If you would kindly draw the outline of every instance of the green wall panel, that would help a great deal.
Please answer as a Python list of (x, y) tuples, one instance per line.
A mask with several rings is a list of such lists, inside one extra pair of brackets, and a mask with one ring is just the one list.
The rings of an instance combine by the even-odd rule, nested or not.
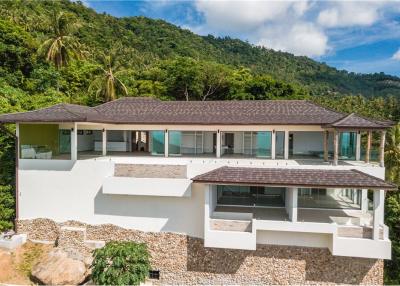
[(59, 129), (58, 124), (19, 124), (19, 135), (20, 145), (31, 145), (44, 146), (48, 148), (52, 151), (54, 155), (58, 155), (59, 145)]

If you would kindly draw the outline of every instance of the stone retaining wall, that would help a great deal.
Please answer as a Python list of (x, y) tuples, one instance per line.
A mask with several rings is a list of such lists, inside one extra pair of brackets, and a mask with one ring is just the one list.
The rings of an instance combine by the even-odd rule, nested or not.
[(123, 177), (153, 178), (187, 178), (187, 169), (186, 165), (166, 165), (144, 164), (115, 164), (114, 176)]
[[(86, 227), (86, 239), (110, 241), (115, 240), (129, 240), (147, 243), (151, 256), (151, 263), (153, 270), (160, 270), (160, 280), (152, 283), (169, 284), (285, 284), (383, 284), (383, 260), (344, 257), (332, 256), (328, 249), (266, 245), (257, 245), (257, 251), (205, 248), (202, 239), (194, 238), (182, 234), (168, 233), (155, 233), (124, 229), (111, 224), (99, 225), (87, 225), (82, 223), (71, 221), (59, 224), (47, 219), (17, 221), (17, 228), (19, 233), (28, 233), (29, 239), (53, 240), (59, 237), (61, 226)], [(63, 232), (62, 240), (66, 240), (67, 232)]]

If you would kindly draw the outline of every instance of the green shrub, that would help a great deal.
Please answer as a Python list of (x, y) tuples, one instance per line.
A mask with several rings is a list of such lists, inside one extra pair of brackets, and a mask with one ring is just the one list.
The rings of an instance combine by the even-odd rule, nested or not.
[(10, 229), (13, 227), (13, 221), (15, 213), (14, 210), (14, 204), (15, 202), (13, 194), (13, 190), (11, 186), (1, 186), (0, 184), (0, 231), (2, 231)]
[(149, 254), (146, 245), (132, 242), (108, 242), (104, 248), (95, 250), (94, 255), (94, 259), (92, 265), (92, 279), (94, 283), (102, 285), (139, 285), (140, 283), (145, 281), (150, 269)]

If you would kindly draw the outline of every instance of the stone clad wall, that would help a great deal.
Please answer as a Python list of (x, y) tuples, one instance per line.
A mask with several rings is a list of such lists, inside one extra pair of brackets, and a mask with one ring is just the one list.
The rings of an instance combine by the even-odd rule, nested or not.
[(187, 169), (186, 165), (165, 165), (143, 164), (115, 164), (114, 176), (121, 177), (126, 177), (149, 178), (187, 178)]
[(46, 219), (17, 221), (18, 233), (28, 233), (29, 239), (54, 240), (62, 226), (69, 226), (86, 227), (86, 240), (102, 240), (106, 241), (119, 240), (129, 240), (147, 243), (151, 256), (151, 263), (153, 270), (160, 270), (160, 281), (153, 281), (154, 284), (282, 284), (336, 284), (340, 283), (351, 284), (383, 284), (383, 260), (381, 260), (332, 256), (328, 249), (299, 247), (266, 245), (257, 245), (257, 251), (205, 248), (202, 239), (194, 238), (182, 234), (168, 233), (153, 233), (124, 229), (111, 224), (101, 225), (88, 225), (74, 221), (58, 224)]

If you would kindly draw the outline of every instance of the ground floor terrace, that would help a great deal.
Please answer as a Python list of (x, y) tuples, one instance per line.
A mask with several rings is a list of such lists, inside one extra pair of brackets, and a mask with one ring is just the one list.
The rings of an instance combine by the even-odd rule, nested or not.
[[(333, 255), (390, 259), (391, 244), (388, 235), (388, 228), (384, 224), (384, 189), (372, 187), (369, 180), (376, 180), (357, 171), (333, 172), (310, 170), (291, 170), (224, 167), (195, 177), (194, 182), (208, 183), (208, 192), (206, 198), (205, 225), (205, 246), (212, 247), (243, 249), (255, 249), (257, 243), (264, 242), (272, 244), (289, 244), (314, 247), (321, 246), (329, 248)], [(312, 182), (306, 188), (307, 182)], [(370, 252), (366, 253), (367, 248)]]
[(323, 129), (318, 126), (266, 126), (262, 127), (252, 126), (244, 128), (239, 126), (206, 126), (165, 126), (115, 125), (83, 124), (74, 123), (66, 124), (33, 124), (17, 124), (17, 131), (19, 139), (19, 154), (21, 159), (60, 159), (69, 160), (97, 158), (103, 156), (127, 156), (138, 157), (142, 156), (165, 157), (223, 158), (230, 159), (240, 159), (244, 158), (274, 160), (311, 160), (330, 163), (337, 166), (341, 162), (376, 162), (383, 166), (383, 150), (385, 135), (385, 131), (347, 129)]

